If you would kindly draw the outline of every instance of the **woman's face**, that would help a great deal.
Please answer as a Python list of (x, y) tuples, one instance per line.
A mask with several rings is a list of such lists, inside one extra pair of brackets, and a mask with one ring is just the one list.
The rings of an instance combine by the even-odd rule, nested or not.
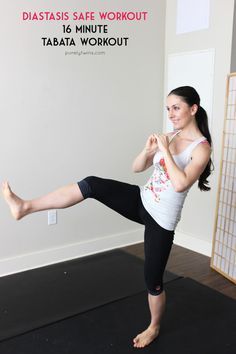
[(184, 102), (180, 96), (173, 95), (169, 95), (167, 98), (167, 105), (166, 107), (168, 112), (168, 116), (172, 123), (175, 130), (183, 129), (185, 127), (195, 119), (195, 114), (197, 110), (197, 105), (195, 104), (191, 107), (185, 102)]

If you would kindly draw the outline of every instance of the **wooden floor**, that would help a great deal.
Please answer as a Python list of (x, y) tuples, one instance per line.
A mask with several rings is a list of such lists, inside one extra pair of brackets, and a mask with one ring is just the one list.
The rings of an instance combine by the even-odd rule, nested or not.
[[(221, 275), (210, 267), (210, 257), (209, 257), (176, 245), (173, 245), (166, 268), (167, 270), (180, 276), (188, 277), (193, 279), (226, 295), (236, 300), (236, 285), (232, 282)], [(144, 259), (143, 242), (138, 244), (122, 248), (125, 251), (142, 259)]]

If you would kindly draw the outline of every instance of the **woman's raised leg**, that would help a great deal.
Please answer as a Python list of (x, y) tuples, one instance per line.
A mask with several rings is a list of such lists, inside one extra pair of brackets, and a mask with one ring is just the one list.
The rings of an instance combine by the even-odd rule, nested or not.
[(17, 196), (11, 189), (8, 182), (2, 182), (2, 189), (3, 195), (6, 201), (10, 208), (13, 217), (18, 220), (29, 214), (40, 211), (54, 209), (58, 209), (70, 207), (80, 202), (84, 199), (79, 187), (77, 183), (68, 185), (60, 188), (56, 190), (41, 197), (31, 200), (24, 200)]

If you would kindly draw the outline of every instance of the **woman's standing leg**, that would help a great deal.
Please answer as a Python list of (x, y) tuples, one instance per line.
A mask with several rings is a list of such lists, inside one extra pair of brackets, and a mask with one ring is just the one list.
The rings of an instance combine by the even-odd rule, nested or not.
[(151, 317), (150, 323), (147, 329), (138, 335), (134, 340), (134, 347), (141, 348), (146, 346), (152, 342), (159, 334), (161, 322), (165, 309), (166, 301), (166, 293), (163, 287), (163, 275), (165, 268), (171, 249), (173, 243), (174, 231), (169, 231), (162, 228), (152, 219), (150, 215), (146, 215), (146, 219), (145, 236), (145, 278), (148, 291), (148, 300)]
[(30, 200), (24, 200), (20, 198), (14, 193), (12, 191), (7, 181), (2, 184), (2, 190), (4, 197), (10, 208), (12, 214), (15, 219), (18, 220), (29, 214), (40, 211), (52, 209), (57, 209), (66, 208), (74, 205), (80, 202), (84, 199), (82, 194), (79, 188), (77, 183), (68, 185), (60, 188), (54, 191), (36, 199)]
[(141, 348), (142, 348), (148, 345), (155, 339), (158, 337), (160, 329), (160, 325), (163, 314), (165, 310), (166, 298), (166, 294), (164, 290), (163, 289), (162, 293), (157, 296), (154, 296), (150, 294), (148, 294), (148, 300), (151, 317), (151, 321), (150, 324), (146, 330), (136, 336), (133, 341), (134, 343), (134, 347)]

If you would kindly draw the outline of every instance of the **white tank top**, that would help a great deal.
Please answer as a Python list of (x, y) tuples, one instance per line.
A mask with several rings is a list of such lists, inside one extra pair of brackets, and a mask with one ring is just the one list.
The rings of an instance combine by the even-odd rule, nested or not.
[[(162, 227), (168, 230), (175, 230), (176, 227), (180, 219), (183, 206), (185, 199), (190, 188), (183, 192), (177, 192), (175, 191), (168, 175), (162, 151), (158, 151), (154, 156), (153, 161), (154, 169), (153, 173), (145, 185), (140, 187), (141, 198), (145, 208), (157, 223)], [(192, 151), (197, 145), (207, 139), (203, 136), (195, 140), (185, 148), (186, 149), (179, 154), (172, 156), (178, 167), (183, 170), (190, 161)], [(170, 141), (181, 131), (179, 130), (171, 136)]]

